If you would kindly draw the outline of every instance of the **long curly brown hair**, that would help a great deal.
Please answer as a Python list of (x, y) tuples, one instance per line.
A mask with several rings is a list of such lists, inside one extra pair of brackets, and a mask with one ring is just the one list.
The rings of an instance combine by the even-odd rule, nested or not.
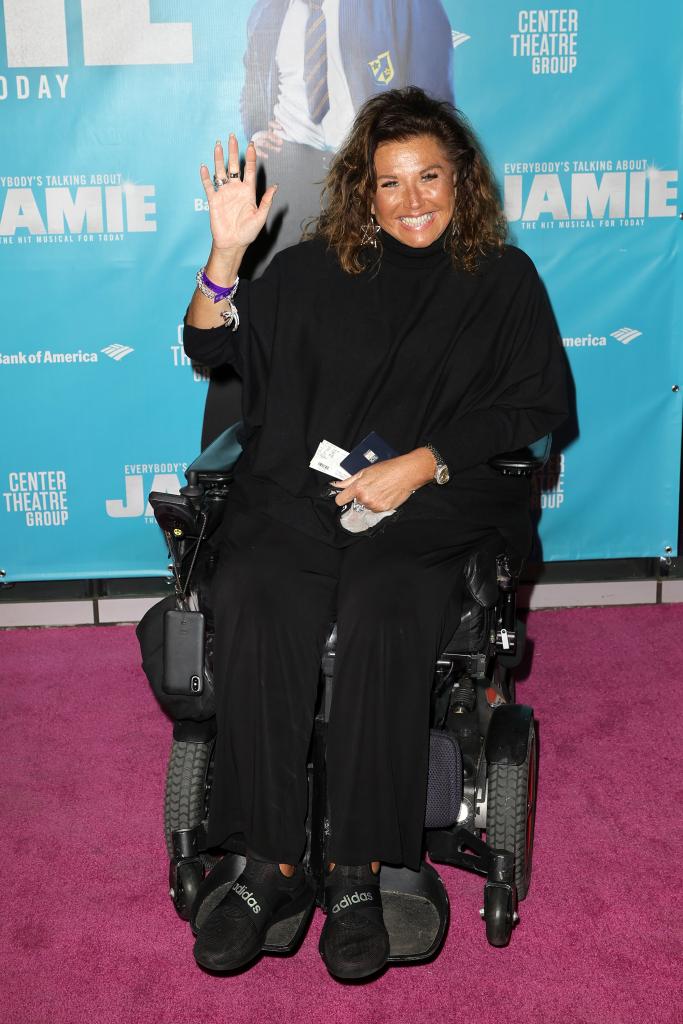
[[(336, 253), (342, 269), (356, 275), (367, 268), (368, 225), (371, 220), (371, 206), (377, 187), (374, 161), (376, 149), (384, 142), (401, 141), (423, 135), (433, 136), (440, 143), (455, 171), (456, 193), (452, 225), (446, 240), (456, 267), (471, 272), (476, 270), (481, 256), (502, 249), (507, 235), (507, 224), (493, 174), (475, 134), (462, 114), (448, 102), (434, 99), (417, 86), (387, 91), (370, 99), (358, 110), (350, 133), (332, 161), (321, 194), (321, 215), (307, 226), (303, 237), (324, 239)], [(381, 232), (376, 250), (381, 258)]]

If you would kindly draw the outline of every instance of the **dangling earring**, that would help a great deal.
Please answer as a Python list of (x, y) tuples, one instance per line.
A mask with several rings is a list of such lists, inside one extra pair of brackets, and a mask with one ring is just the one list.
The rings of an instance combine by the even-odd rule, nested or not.
[(370, 245), (375, 248), (378, 246), (377, 237), (380, 231), (380, 226), (375, 222), (374, 214), (370, 214), (370, 222), (362, 226), (361, 243), (362, 246)]
[[(457, 238), (459, 231), (457, 221), (457, 206), (454, 202), (454, 207), (450, 225), (451, 236), (454, 238)], [(457, 202), (457, 186), (454, 190), (454, 198)], [(446, 239), (444, 239), (444, 244), (446, 243)]]

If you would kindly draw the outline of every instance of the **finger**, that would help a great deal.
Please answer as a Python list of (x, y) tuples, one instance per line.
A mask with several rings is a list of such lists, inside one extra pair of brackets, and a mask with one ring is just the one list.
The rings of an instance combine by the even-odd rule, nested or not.
[(256, 147), (252, 139), (247, 146), (245, 160), (244, 183), (249, 185), (255, 188), (256, 168)]
[(348, 477), (343, 480), (336, 480), (331, 482), (331, 486), (341, 488), (345, 488), (351, 485), (356, 482), (361, 477), (362, 470)]
[(266, 218), (270, 209), (279, 186), (276, 184), (266, 189), (258, 207), (258, 213), (261, 217), (261, 222), (265, 223)]
[(200, 167), (200, 176), (207, 198), (214, 192), (213, 184), (209, 170), (206, 165), (202, 164)]
[(234, 133), (231, 133), (228, 141), (228, 174), (232, 175), (236, 173), (239, 174), (240, 167), (239, 162), (239, 149), (237, 139)]
[(223, 147), (221, 141), (217, 139), (214, 149), (214, 173), (217, 179), (221, 179), (225, 177), (225, 164)]
[(335, 496), (335, 503), (339, 506), (345, 505), (357, 497), (355, 486), (349, 486), (351, 487), (346, 487)]

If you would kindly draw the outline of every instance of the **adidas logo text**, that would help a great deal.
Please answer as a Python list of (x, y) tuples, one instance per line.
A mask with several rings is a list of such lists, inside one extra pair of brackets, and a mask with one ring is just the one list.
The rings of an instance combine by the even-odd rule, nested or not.
[(370, 892), (355, 892), (351, 894), (346, 894), (331, 908), (331, 913), (336, 913), (345, 908), (354, 904), (358, 904), (364, 902), (373, 902), (373, 894)]
[(257, 901), (254, 897), (252, 891), (248, 891), (245, 884), (233, 884), (233, 891), (245, 901), (255, 914), (260, 913), (261, 909)]

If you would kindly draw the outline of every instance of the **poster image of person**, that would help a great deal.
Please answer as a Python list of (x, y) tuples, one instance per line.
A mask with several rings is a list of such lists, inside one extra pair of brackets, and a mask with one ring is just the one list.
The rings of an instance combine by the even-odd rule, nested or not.
[(254, 139), (260, 161), (262, 186), (278, 182), (279, 189), (270, 230), (263, 233), (250, 273), (258, 274), (277, 251), (296, 243), (301, 237), (302, 223), (319, 212), (320, 192), (331, 154), (337, 150), (351, 126), (356, 111), (368, 98), (387, 89), (418, 85), (436, 97), (454, 102), (452, 79), (452, 55), (451, 28), (441, 0), (256, 0), (248, 20), (244, 83), (240, 107), (246, 137)]
[[(302, 239), (302, 225), (320, 212), (321, 187), (330, 160), (349, 130), (356, 112), (367, 99), (388, 89), (417, 85), (436, 97), (454, 102), (452, 79), (452, 31), (441, 0), (256, 0), (248, 18), (244, 82), (239, 103), (245, 135), (254, 139), (259, 159), (258, 198), (270, 183), (279, 186), (269, 223), (249, 248), (241, 268), (242, 277), (257, 277), (276, 253)], [(212, 371), (203, 423), (202, 448), (242, 415), (240, 381), (230, 367)]]

